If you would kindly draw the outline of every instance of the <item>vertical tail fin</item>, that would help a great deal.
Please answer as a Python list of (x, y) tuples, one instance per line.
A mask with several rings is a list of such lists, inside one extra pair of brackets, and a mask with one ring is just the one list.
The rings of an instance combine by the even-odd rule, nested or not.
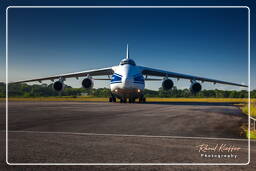
[(126, 55), (126, 59), (129, 59), (129, 48), (127, 43)]

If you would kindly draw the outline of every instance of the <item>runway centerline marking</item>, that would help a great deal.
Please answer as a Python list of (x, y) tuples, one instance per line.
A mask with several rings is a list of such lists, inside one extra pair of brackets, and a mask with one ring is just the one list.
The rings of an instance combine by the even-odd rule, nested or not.
[[(133, 137), (150, 138), (164, 138), (181, 139), (194, 139), (211, 140), (221, 140), (238, 141), (248, 141), (248, 139), (244, 139), (228, 138), (223, 138), (205, 137), (197, 137), (179, 136), (165, 136), (147, 135), (141, 135), (123, 134), (112, 134), (94, 133), (70, 132), (57, 132), (39, 131), (10, 131), (9, 129), (8, 133), (29, 133), (46, 134), (55, 134), (78, 135), (95, 136), (104, 136), (121, 137)], [(256, 141), (256, 140), (250, 140), (252, 141)]]

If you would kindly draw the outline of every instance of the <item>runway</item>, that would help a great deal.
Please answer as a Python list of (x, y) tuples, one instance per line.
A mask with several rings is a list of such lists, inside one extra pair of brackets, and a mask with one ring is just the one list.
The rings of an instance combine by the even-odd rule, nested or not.
[[(157, 103), (135, 104), (125, 104), (101, 102), (9, 102), (8, 126), (9, 130), (8, 139), (8, 163), (72, 163), (77, 164), (90, 163), (121, 163), (125, 164), (134, 163), (157, 163), (155, 164), (167, 163), (248, 163), (248, 143), (241, 134), (240, 126), (247, 121), (247, 117), (241, 113), (239, 109), (233, 105), (221, 103), (216, 104), (212, 103)], [(231, 152), (238, 158), (224, 157), (206, 157), (202, 156), (203, 153), (208, 154), (230, 155), (230, 152), (216, 152), (211, 151), (203, 152), (199, 152), (199, 146), (206, 143), (209, 147), (224, 144), (231, 146), (239, 147), (241, 149)], [(5, 125), (1, 123), (1, 137), (5, 136)], [(0, 107), (1, 111), (5, 111), (5, 103), (1, 102)], [(252, 147), (252, 156), (256, 157), (256, 151)], [(1, 149), (4, 145), (4, 141), (1, 139)], [(252, 142), (252, 146), (255, 146), (255, 142)]]

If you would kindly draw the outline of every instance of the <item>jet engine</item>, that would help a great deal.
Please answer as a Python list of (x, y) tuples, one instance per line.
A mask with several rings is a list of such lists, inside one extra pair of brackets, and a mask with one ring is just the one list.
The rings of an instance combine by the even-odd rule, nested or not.
[(162, 86), (164, 90), (170, 90), (173, 86), (174, 84), (172, 80), (170, 79), (166, 79), (162, 82)]
[(54, 90), (59, 92), (60, 91), (64, 90), (65, 85), (64, 85), (63, 81), (57, 81), (53, 83), (53, 86)]
[(190, 91), (193, 93), (199, 93), (197, 92), (201, 91), (202, 87), (200, 83), (196, 82), (192, 82), (191, 86), (190, 87)]
[(86, 89), (91, 89), (92, 88), (94, 84), (92, 79), (88, 78), (85, 78), (82, 82), (82, 87)]

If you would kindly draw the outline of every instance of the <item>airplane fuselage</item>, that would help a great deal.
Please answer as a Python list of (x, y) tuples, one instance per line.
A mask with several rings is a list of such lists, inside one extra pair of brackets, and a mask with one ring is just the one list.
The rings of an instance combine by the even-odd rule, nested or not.
[(110, 88), (113, 95), (118, 98), (132, 98), (134, 99), (143, 96), (143, 91), (145, 87), (145, 81), (143, 76), (141, 72), (137, 66), (136, 65), (126, 64), (121, 64), (113, 68), (114, 72), (111, 79)]

